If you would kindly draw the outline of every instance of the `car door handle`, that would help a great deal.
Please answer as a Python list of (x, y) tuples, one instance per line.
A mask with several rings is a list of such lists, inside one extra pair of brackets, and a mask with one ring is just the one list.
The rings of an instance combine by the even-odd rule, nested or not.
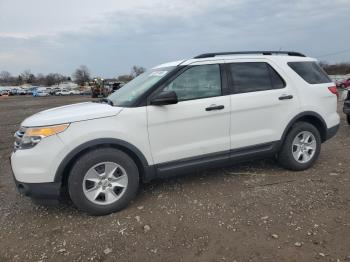
[(293, 99), (293, 95), (283, 95), (279, 97), (279, 100), (284, 100)]
[(224, 105), (212, 105), (208, 107), (205, 109), (207, 111), (220, 110), (224, 109)]

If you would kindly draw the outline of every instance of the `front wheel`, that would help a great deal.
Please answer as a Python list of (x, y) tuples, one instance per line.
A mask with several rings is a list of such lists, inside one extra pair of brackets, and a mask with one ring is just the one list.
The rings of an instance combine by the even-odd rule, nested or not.
[(292, 170), (296, 171), (300, 171), (305, 170), (309, 168), (314, 164), (318, 157), (320, 153), (321, 145), (321, 139), (320, 134), (316, 127), (309, 123), (305, 122), (297, 122), (292, 128), (287, 135), (283, 144), (281, 150), (278, 155), (278, 159), (281, 165), (286, 168)]
[(138, 169), (134, 161), (126, 154), (119, 150), (111, 148), (102, 148), (89, 152), (81, 157), (74, 165), (70, 173), (68, 184), (69, 194), (74, 204), (81, 210), (92, 215), (104, 215), (121, 210), (134, 198), (137, 192), (139, 184), (139, 174)]
[(347, 122), (350, 126), (350, 115), (347, 115)]

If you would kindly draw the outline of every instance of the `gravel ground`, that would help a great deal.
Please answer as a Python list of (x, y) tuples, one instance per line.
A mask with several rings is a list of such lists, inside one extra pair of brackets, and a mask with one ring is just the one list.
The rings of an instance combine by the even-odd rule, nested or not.
[(50, 97), (46, 98), (16, 97), (0, 98), (0, 261), (350, 261), (350, 181), (349, 164), (350, 128), (346, 123), (343, 116), (340, 130), (335, 138), (323, 145), (320, 159), (312, 169), (302, 172), (289, 172), (279, 167), (273, 159), (250, 162), (223, 169), (191, 174), (181, 177), (153, 182), (142, 186), (136, 199), (123, 211), (102, 217), (92, 217), (77, 211), (72, 205), (68, 204), (48, 208), (36, 206), (27, 198), (22, 196), (16, 191), (11, 175), (10, 164), (8, 158), (12, 150), (13, 134), (18, 128), (21, 121), (28, 116), (44, 109), (65, 104), (89, 100), (89, 98), (78, 97)]

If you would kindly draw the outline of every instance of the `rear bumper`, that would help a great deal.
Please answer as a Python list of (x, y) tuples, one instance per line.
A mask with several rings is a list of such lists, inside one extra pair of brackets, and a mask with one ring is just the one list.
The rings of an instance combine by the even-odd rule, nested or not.
[(328, 140), (335, 136), (339, 129), (340, 125), (339, 123), (338, 125), (336, 125), (332, 127), (327, 129), (326, 140)]

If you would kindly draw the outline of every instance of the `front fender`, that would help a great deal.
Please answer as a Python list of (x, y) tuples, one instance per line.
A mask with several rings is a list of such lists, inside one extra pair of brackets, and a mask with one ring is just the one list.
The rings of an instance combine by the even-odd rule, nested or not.
[(107, 145), (114, 147), (119, 148), (129, 154), (134, 160), (138, 166), (141, 172), (143, 179), (147, 181), (153, 179), (155, 175), (153, 168), (154, 167), (150, 167), (145, 157), (139, 149), (133, 145), (125, 141), (119, 139), (111, 138), (99, 138), (86, 142), (82, 144), (70, 151), (60, 164), (56, 172), (54, 182), (61, 182), (64, 176), (65, 176), (65, 172), (67, 168), (71, 163), (73, 161), (84, 152), (90, 148)]

